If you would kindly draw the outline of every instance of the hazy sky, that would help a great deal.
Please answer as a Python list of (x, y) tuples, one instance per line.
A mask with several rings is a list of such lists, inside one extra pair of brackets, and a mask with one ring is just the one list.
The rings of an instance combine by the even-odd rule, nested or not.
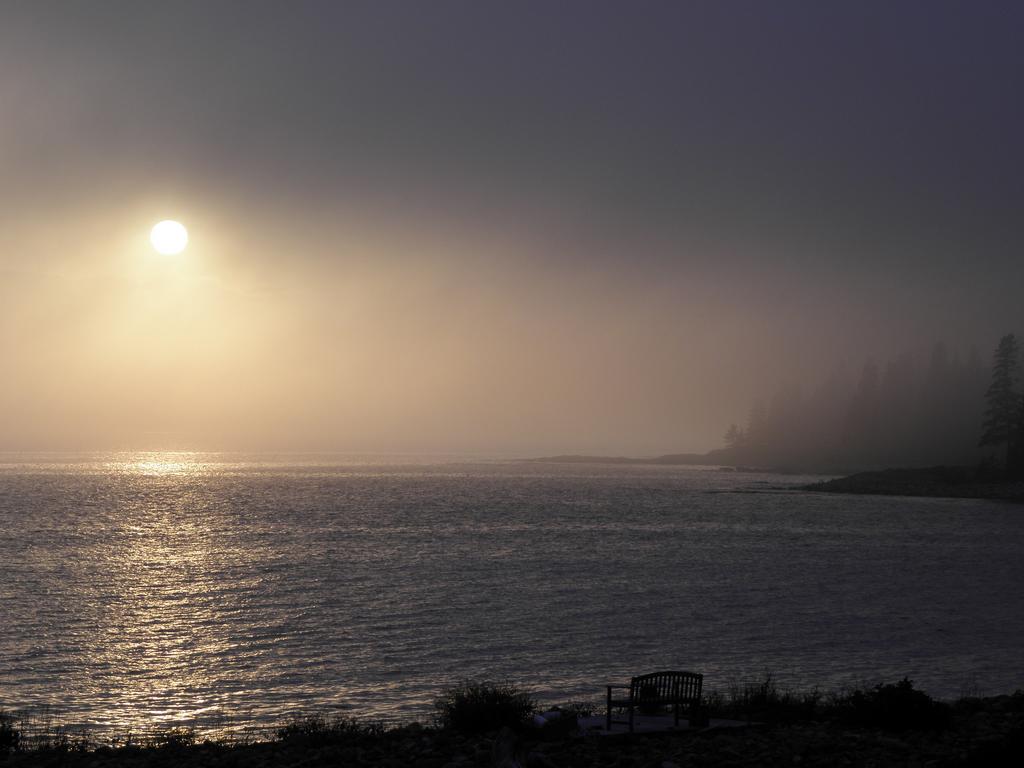
[[(1016, 2), (409, 2), (7, 2), (0, 14), (0, 448), (169, 447), (296, 450), (658, 453), (716, 447), (727, 425), (782, 385), (817, 382), (834, 369), (944, 341), (955, 349), (977, 344), (986, 360), (1001, 333), (1024, 330), (1024, 6)], [(184, 221), (193, 241), (182, 257), (160, 257), (148, 246), (148, 229), (164, 217)]]

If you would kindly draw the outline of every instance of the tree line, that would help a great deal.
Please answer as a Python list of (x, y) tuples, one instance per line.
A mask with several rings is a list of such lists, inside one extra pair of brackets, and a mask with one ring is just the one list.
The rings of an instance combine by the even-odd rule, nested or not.
[(715, 454), (724, 463), (799, 469), (848, 470), (904, 466), (961, 465), (982, 464), (992, 471), (1024, 477), (1024, 394), (1021, 389), (1020, 346), (1012, 333), (1001, 338), (990, 369), (984, 365), (975, 349), (965, 356), (950, 352), (944, 343), (935, 344), (923, 366), (911, 354), (903, 354), (881, 365), (869, 358), (855, 382), (838, 372), (808, 394), (795, 387), (779, 393), (771, 401), (755, 403), (744, 425), (731, 424), (725, 435), (726, 447)]

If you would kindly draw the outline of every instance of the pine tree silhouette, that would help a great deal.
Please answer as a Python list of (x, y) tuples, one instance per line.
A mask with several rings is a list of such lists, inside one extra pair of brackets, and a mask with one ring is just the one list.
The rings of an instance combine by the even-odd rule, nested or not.
[(1018, 390), (1019, 374), (1018, 345), (1014, 334), (1009, 334), (1002, 337), (995, 351), (991, 383), (985, 396), (987, 406), (982, 427), (982, 435), (979, 443), (980, 447), (1005, 445), (1008, 460), (1013, 448), (1012, 443), (1019, 419), (1021, 396)]

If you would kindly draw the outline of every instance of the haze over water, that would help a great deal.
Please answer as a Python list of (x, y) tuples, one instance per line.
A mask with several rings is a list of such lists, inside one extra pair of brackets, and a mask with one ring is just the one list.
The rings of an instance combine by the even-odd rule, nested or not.
[(552, 702), (600, 697), (603, 684), (656, 668), (691, 668), (704, 673), (712, 690), (760, 680), (769, 670), (783, 686), (830, 688), (907, 677), (934, 696), (1006, 692), (1024, 686), (1019, 664), (1020, 637), (1024, 635), (1024, 523), (1016, 506), (981, 501), (835, 496), (786, 490), (812, 478), (686, 468), (545, 465), (501, 462), (433, 463), (330, 456), (270, 457), (187, 454), (95, 454), (53, 457), (4, 457), (0, 472), (0, 708), (53, 706), (60, 720), (102, 733), (187, 722), (205, 730), (278, 725), (288, 714), (324, 709), (403, 720), (430, 717), (430, 703), (442, 687), (466, 677), (515, 680)]
[[(907, 351), (922, 365), (937, 341), (965, 361), (975, 346), (985, 362), (1001, 335), (1022, 329), (1024, 136), (1024, 7), (1014, 2), (604, 2), (262, 2), (33, 2), (5, 3), (0, 20), (0, 331), (0, 450), (152, 449), (460, 453), (531, 455), (701, 452), (717, 447), (731, 422), (742, 422), (755, 401), (798, 390), (809, 397), (836, 372), (853, 387), (868, 357), (881, 365)], [(164, 218), (188, 227), (188, 248), (175, 256), (155, 253), (147, 235)]]

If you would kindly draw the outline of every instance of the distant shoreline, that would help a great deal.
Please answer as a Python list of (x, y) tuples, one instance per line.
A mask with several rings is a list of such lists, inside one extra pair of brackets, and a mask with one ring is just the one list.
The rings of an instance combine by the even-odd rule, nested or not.
[(694, 465), (717, 466), (721, 462), (717, 462), (708, 454), (670, 454), (653, 457), (641, 458), (618, 456), (604, 456), (569, 454), (522, 459), (520, 461), (527, 463), (595, 464), (636, 465), (646, 464), (663, 465)]
[[(797, 490), (823, 493), (944, 498), (973, 498), (1024, 503), (1024, 481), (1012, 481), (988, 478), (979, 478), (977, 470), (971, 467), (937, 466), (924, 468), (895, 468), (857, 472), (819, 482), (797, 486)], [(724, 471), (770, 472), (780, 474), (843, 474), (839, 472), (824, 472), (820, 469), (803, 469), (737, 466), (725, 460), (713, 451), (706, 454), (671, 454), (646, 458), (616, 456), (562, 455), (524, 459), (527, 463), (679, 466), (699, 466), (714, 467)]]
[(704, 454), (683, 453), (679, 454), (668, 454), (651, 457), (606, 456), (579, 454), (571, 454), (519, 459), (520, 463), (545, 464), (570, 464), (652, 466), (687, 466), (704, 467), (724, 471), (755, 472), (766, 472), (778, 474), (823, 474), (836, 475), (840, 472), (827, 472), (738, 464), (724, 456), (722, 450), (714, 450)]

